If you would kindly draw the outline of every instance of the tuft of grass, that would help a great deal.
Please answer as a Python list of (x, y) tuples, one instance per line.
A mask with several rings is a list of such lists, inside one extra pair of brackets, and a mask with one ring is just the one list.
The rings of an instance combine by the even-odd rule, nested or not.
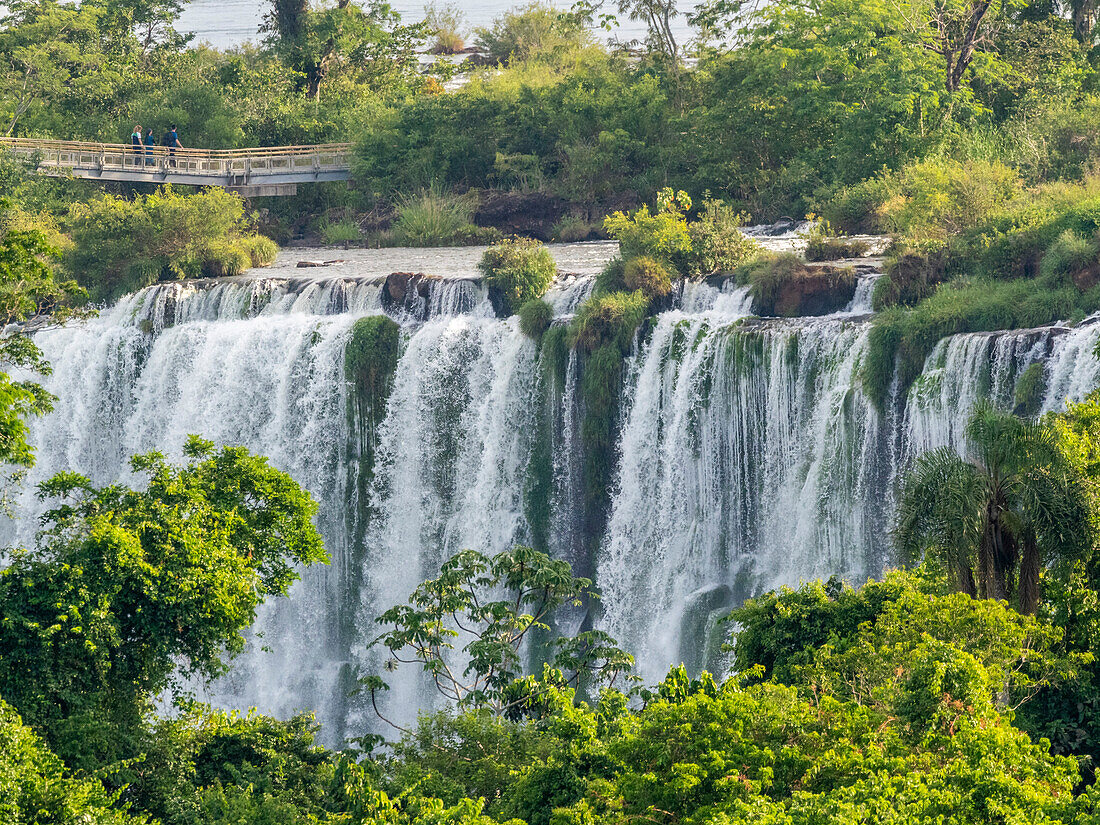
[(640, 256), (627, 261), (623, 269), (623, 280), (627, 290), (632, 291), (640, 291), (649, 299), (666, 296), (671, 292), (672, 286), (671, 276), (667, 268), (660, 262), (650, 256)]
[(578, 215), (570, 213), (565, 215), (552, 227), (551, 234), (554, 240), (564, 243), (582, 241), (595, 237), (602, 237), (602, 224), (589, 221)]
[(394, 242), (401, 246), (440, 246), (456, 244), (476, 234), (478, 228), (473, 225), (474, 204), (471, 197), (455, 195), (434, 184), (414, 195), (401, 196), (397, 200), (397, 216), (392, 226)]
[(331, 221), (327, 217), (321, 220), (319, 230), (325, 245), (342, 245), (346, 248), (349, 244), (359, 242), (362, 238), (362, 233), (358, 223), (350, 218), (345, 218), (338, 221)]
[(1039, 270), (1042, 277), (1065, 283), (1097, 263), (1098, 250), (1096, 241), (1082, 237), (1071, 229), (1065, 229), (1047, 250), (1042, 257)]
[(278, 246), (273, 240), (263, 235), (255, 234), (240, 239), (244, 249), (246, 249), (250, 257), (252, 267), (261, 267), (268, 266), (276, 260), (278, 253)]
[(463, 51), (465, 44), (464, 32), (466, 21), (465, 13), (458, 4), (428, 2), (424, 9), (424, 21), (434, 36), (434, 41), (429, 50), (433, 55), (453, 55)]
[(550, 326), (553, 319), (553, 309), (546, 301), (539, 299), (533, 299), (525, 302), (518, 311), (520, 329), (522, 333), (536, 342), (540, 342), (545, 332)]
[(629, 352), (636, 331), (646, 316), (649, 308), (649, 300), (641, 290), (632, 292), (614, 292), (607, 295), (590, 297), (579, 309), (570, 328), (573, 345), (591, 353), (602, 347), (613, 345), (623, 354)]
[(240, 275), (252, 267), (252, 257), (248, 248), (241, 239), (230, 239), (213, 241), (205, 249), (202, 256), (201, 271), (204, 277), (223, 277)]
[(1039, 412), (1046, 390), (1046, 379), (1044, 367), (1041, 362), (1034, 362), (1027, 367), (1017, 380), (1014, 395), (1015, 406), (1014, 414), (1031, 417)]

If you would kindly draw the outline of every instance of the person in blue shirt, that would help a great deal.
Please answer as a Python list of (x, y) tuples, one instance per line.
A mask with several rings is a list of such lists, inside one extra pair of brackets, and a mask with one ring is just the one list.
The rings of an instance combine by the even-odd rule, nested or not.
[(170, 128), (170, 130), (165, 136), (164, 143), (168, 148), (169, 161), (170, 165), (175, 166), (174, 156), (176, 147), (183, 148), (178, 136), (177, 128), (174, 123)]
[(144, 139), (145, 151), (145, 165), (150, 166), (154, 165), (154, 147), (156, 144), (152, 127), (147, 132), (147, 133)]

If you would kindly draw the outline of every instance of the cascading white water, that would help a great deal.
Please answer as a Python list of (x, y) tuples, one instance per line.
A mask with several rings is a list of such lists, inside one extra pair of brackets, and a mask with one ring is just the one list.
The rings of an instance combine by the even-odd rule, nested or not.
[[(882, 570), (893, 480), (913, 454), (942, 444), (959, 444), (967, 412), (983, 397), (1012, 408), (1026, 369), (1042, 364), (1041, 410), (1059, 409), (1066, 397), (1081, 398), (1100, 381), (1100, 324), (957, 336), (939, 343), (910, 393), (881, 415), (865, 400), (858, 372), (867, 347), (873, 274), (861, 277), (851, 304), (834, 317), (754, 320), (746, 287), (686, 283), (639, 337), (621, 395), (617, 474), (604, 535), (586, 536), (581, 389), (585, 358), (570, 351), (547, 384), (548, 356), (519, 332), (516, 319), (498, 320), (474, 271), (477, 251), (448, 252), (434, 271), (429, 251), (386, 250), (376, 259), (361, 251), (317, 277), (302, 277), (285, 263), (262, 277), (161, 285), (128, 297), (93, 321), (36, 335), (55, 371), (45, 384), (59, 399), (56, 411), (31, 427), (39, 458), (30, 483), (67, 468), (101, 483), (127, 479), (126, 458), (156, 448), (177, 459), (186, 434), (196, 432), (221, 443), (244, 444), (293, 474), (321, 502), (320, 524), (333, 564), (307, 571), (288, 598), (265, 605), (255, 627), (263, 636), (206, 695), (218, 704), (282, 714), (315, 709), (332, 742), (365, 732), (370, 721), (346, 695), (355, 667), (369, 672), (380, 663), (367, 646), (379, 631), (373, 617), (399, 601), (453, 552), (467, 547), (491, 553), (535, 538), (525, 499), (540, 431), (545, 434), (549, 482), (546, 547), (596, 580), (604, 598), (596, 621), (636, 653), (642, 673), (651, 681), (681, 659), (695, 669), (715, 661), (714, 615), (761, 588), (835, 573), (855, 580)], [(358, 501), (344, 352), (356, 319), (386, 311), (401, 324), (401, 353), (377, 438), (369, 502)], [(560, 324), (591, 293), (595, 273), (613, 250), (606, 245), (584, 244), (555, 249), (566, 275), (546, 295)], [(406, 722), (428, 701), (412, 668), (390, 675), (389, 710)], [(33, 541), (35, 501), (28, 487), (18, 503), (21, 518), (3, 527), (6, 543)], [(397, 269), (445, 274), (390, 290), (384, 275)], [(363, 531), (351, 528), (351, 512), (371, 514)]]
[(875, 571), (873, 542), (881, 537), (882, 512), (872, 485), (877, 457), (878, 417), (859, 391), (855, 374), (866, 343), (867, 325), (836, 321), (764, 322), (746, 327), (720, 315), (687, 316), (672, 312), (660, 316), (650, 344), (635, 360), (632, 396), (623, 431), (620, 475), (599, 566), (607, 629), (637, 653), (646, 679), (659, 679), (669, 664), (683, 660), (700, 666), (705, 662), (697, 641), (708, 626), (708, 615), (764, 587), (830, 574), (859, 577)]

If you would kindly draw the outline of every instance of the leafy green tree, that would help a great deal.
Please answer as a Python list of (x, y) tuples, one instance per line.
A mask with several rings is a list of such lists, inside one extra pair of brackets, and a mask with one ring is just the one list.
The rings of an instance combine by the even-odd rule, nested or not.
[(226, 671), (226, 659), (244, 647), (241, 631), (250, 624), (260, 603), (268, 596), (285, 595), (298, 574), (297, 567), (326, 560), (320, 537), (312, 523), (317, 504), (294, 481), (240, 447), (214, 451), (212, 444), (192, 436), (186, 445), (187, 465), (171, 466), (158, 452), (133, 458), (132, 469), (149, 477), (143, 491), (115, 485), (99, 489), (76, 473), (62, 473), (41, 485), (41, 495), (65, 500), (43, 517), (44, 528), (35, 550), (12, 552), (0, 577), (0, 691), (70, 765), (93, 767), (135, 754), (135, 741), (152, 698), (171, 686), (177, 676), (213, 677)]
[(1029, 423), (982, 405), (974, 411), (967, 425), (968, 454), (963, 458), (947, 447), (921, 456), (905, 481), (899, 505), (895, 538), (902, 552), (915, 561), (929, 555), (944, 565), (958, 589), (972, 596), (999, 599), (1015, 598), (1019, 611), (1033, 614), (1038, 606), (1041, 570), (1059, 558), (1079, 556), (1089, 547), (1092, 535), (1089, 503), (1082, 477), (1065, 458), (1050, 427)]
[(0, 699), (0, 820), (7, 825), (36, 825), (49, 822), (53, 825), (139, 825), (147, 820), (129, 815), (117, 806), (115, 796), (108, 793), (97, 779), (78, 779), (69, 772), (59, 758), (48, 749), (31, 729), (25, 726), (11, 706)]
[[(439, 577), (423, 582), (404, 605), (393, 606), (375, 620), (388, 629), (372, 643), (388, 651), (390, 667), (407, 664), (420, 665), (443, 696), (461, 707), (487, 708), (497, 715), (521, 714), (537, 706), (547, 685), (590, 686), (603, 683), (612, 685), (633, 668), (633, 657), (618, 648), (616, 642), (603, 632), (590, 630), (571, 636), (557, 636), (546, 645), (547, 665), (542, 669), (541, 682), (525, 672), (523, 648), (525, 642), (537, 642), (538, 635), (551, 633), (550, 622), (562, 607), (579, 607), (595, 597), (590, 580), (574, 577), (568, 562), (553, 559), (539, 551), (519, 546), (491, 557), (467, 549), (443, 563)], [(378, 676), (363, 680), (377, 711), (376, 692), (386, 687)]]
[(382, 89), (405, 84), (416, 75), (417, 63), (416, 48), (429, 33), (425, 23), (402, 25), (398, 14), (383, 0), (373, 0), (364, 6), (350, 0), (337, 0), (336, 4), (310, 8), (298, 4), (278, 2), (264, 24), (268, 44), (275, 48), (291, 68), (303, 75), (307, 95), (315, 101), (320, 99), (322, 85), (340, 70), (371, 88)]

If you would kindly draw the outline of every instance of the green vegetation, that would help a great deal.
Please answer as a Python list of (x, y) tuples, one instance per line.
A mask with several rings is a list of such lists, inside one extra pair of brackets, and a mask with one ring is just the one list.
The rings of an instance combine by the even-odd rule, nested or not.
[(499, 295), (503, 312), (507, 315), (513, 314), (525, 303), (541, 298), (545, 294), (557, 272), (556, 262), (546, 248), (538, 241), (524, 238), (514, 238), (501, 241), (485, 251), (478, 266), (489, 289)]
[(439, 246), (477, 243), (490, 238), (491, 234), (475, 226), (472, 221), (474, 205), (469, 197), (457, 196), (433, 186), (422, 190), (418, 194), (399, 197), (396, 206), (397, 214), (392, 226), (392, 245), (403, 246)]
[(73, 248), (65, 257), (65, 267), (77, 274), (96, 300), (112, 299), (160, 280), (191, 277), (236, 275), (253, 266), (271, 264), (277, 250), (273, 243), (250, 234), (242, 199), (215, 187), (192, 195), (182, 195), (167, 186), (153, 194), (129, 199), (103, 194), (88, 202), (74, 205), (70, 218)]
[(547, 302), (540, 299), (531, 299), (522, 304), (518, 312), (520, 329), (523, 333), (537, 343), (541, 342), (543, 335), (550, 326), (553, 318), (553, 309)]

